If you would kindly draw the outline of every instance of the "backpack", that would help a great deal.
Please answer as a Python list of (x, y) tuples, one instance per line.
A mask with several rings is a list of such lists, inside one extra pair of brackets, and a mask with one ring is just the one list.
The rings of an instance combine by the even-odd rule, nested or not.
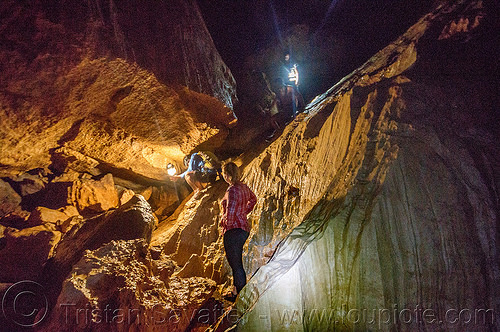
[(219, 160), (212, 152), (208, 151), (204, 151), (202, 152), (198, 152), (198, 155), (202, 158), (203, 162), (203, 166), (201, 170), (204, 180), (208, 180), (209, 182), (213, 182), (216, 180), (217, 176), (221, 174), (221, 164)]

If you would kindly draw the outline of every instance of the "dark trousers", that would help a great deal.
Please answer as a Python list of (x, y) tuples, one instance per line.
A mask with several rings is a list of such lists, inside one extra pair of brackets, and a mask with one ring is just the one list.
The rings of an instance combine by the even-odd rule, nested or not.
[(223, 238), (224, 247), (226, 254), (226, 256), (233, 273), (234, 286), (236, 287), (238, 294), (245, 285), (246, 283), (246, 275), (245, 271), (243, 267), (242, 258), (243, 247), (249, 235), (248, 232), (240, 228), (237, 228), (226, 231)]

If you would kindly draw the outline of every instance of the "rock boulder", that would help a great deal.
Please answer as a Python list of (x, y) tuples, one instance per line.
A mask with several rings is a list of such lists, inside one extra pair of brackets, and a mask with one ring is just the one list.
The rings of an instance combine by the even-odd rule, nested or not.
[[(157, 262), (151, 258), (145, 240), (113, 241), (97, 250), (87, 251), (79, 262), (74, 267), (63, 284), (62, 291), (50, 316), (38, 330), (43, 331), (70, 331), (81, 330), (104, 331), (177, 331), (185, 330), (195, 315), (195, 310), (208, 300), (215, 289), (215, 282), (202, 278), (183, 278), (172, 276), (173, 269), (161, 269), (167, 265), (165, 261)], [(157, 273), (159, 269), (168, 273)]]
[(14, 283), (23, 280), (37, 280), (45, 264), (49, 258), (53, 256), (54, 250), (61, 238), (61, 232), (57, 231), (55, 225), (51, 224), (46, 224), (18, 230), (11, 228), (6, 228), (3, 232), (3, 237), (0, 237), (0, 264), (2, 267), (0, 270), (0, 283)]

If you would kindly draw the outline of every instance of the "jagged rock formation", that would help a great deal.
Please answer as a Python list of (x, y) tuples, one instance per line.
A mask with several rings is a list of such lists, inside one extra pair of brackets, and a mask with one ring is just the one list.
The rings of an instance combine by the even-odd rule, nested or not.
[(125, 204), (119, 208), (87, 219), (83, 222), (79, 223), (66, 232), (61, 242), (58, 246), (52, 262), (59, 271), (69, 267), (79, 260), (85, 250), (94, 250), (113, 240), (120, 240), (145, 239), (146, 243), (151, 242), (151, 235), (155, 225), (156, 221), (149, 205), (145, 199), (140, 195), (136, 195)]
[(54, 281), (65, 277), (72, 265), (80, 259), (84, 250), (95, 249), (112, 240), (145, 238), (149, 243), (156, 221), (149, 205), (142, 196), (136, 195), (118, 209), (84, 219), (76, 210), (71, 211), (70, 207), (59, 210), (53, 210), (40, 207), (31, 214), (28, 221), (33, 223), (21, 230), (11, 227), (6, 228), (2, 233), (3, 246), (0, 252), (0, 262), (4, 267), (0, 272), (0, 282), (7, 283), (13, 283), (20, 280), (38, 280), (42, 274), (50, 285), (58, 288), (58, 283)]
[(36, 280), (48, 259), (53, 256), (54, 250), (62, 235), (55, 225), (51, 223), (44, 224), (19, 230), (14, 228), (4, 228), (2, 231), (0, 251), (0, 261), (3, 267), (0, 273), (0, 283), (13, 283), (22, 280)]
[(179, 201), (173, 183), (153, 181), (166, 179), (165, 168), (170, 161), (180, 169), (184, 155), (197, 147), (211, 149), (222, 144), (235, 117), (231, 110), (236, 100), (234, 79), (217, 52), (194, 1), (142, 3), (98, 1), (38, 1), (27, 3), (5, 1), (1, 3), (0, 98), (0, 177), (0, 219), (0, 253), (2, 290), (20, 280), (36, 280), (50, 288), (50, 300), (56, 300), (63, 280), (80, 257), (84, 248), (95, 249), (107, 242), (122, 238), (149, 237), (156, 220), (148, 203), (143, 199), (143, 209), (149, 209), (149, 234), (128, 234), (137, 228), (121, 224), (128, 201), (137, 193), (148, 199), (158, 217), (172, 213)]
[[(184, 155), (195, 149), (213, 149), (221, 145), (236, 120), (232, 109), (236, 101), (235, 81), (214, 47), (195, 1), (179, 1), (140, 3), (129, 1), (56, 1), (27, 2), (5, 1), (0, 5), (0, 42), (0, 123), (0, 226), (0, 287), (2, 296), (23, 279), (41, 283), (50, 311), (54, 307), (64, 281), (86, 249), (95, 250), (112, 240), (144, 238), (148, 244), (159, 218), (169, 216), (189, 191), (166, 180), (166, 165), (172, 162), (180, 171)], [(213, 281), (197, 278), (168, 277), (159, 267), (150, 274), (160, 273), (172, 291), (195, 292), (179, 300), (186, 301), (179, 318), (182, 327), (190, 324), (191, 315), (185, 312), (200, 306), (213, 291)], [(0, 318), (0, 329), (16, 330), (16, 310), (6, 303), (9, 314)], [(169, 258), (159, 255), (157, 265), (173, 266)], [(21, 319), (28, 325), (41, 322), (29, 315)], [(57, 327), (58, 321), (55, 317), (47, 324)], [(67, 299), (72, 296), (63, 293), (60, 298)], [(59, 313), (56, 308), (52, 313), (56, 318)]]
[[(262, 154), (249, 150), (240, 160), (245, 167), (244, 178), (260, 199), (250, 217), (253, 227), (243, 260), (250, 279), (235, 306), (239, 330), (464, 330), (486, 331), (499, 329), (500, 270), (498, 252), (499, 154), (495, 112), (498, 101), (498, 48), (490, 49), (487, 45), (499, 45), (497, 4), (475, 0), (445, 2), (414, 25), (408, 32), (313, 102)], [(187, 197), (173, 213), (181, 198), (175, 195), (174, 184), (150, 181), (163, 179), (166, 161), (179, 162), (183, 154), (196, 146), (219, 146), (228, 125), (227, 109), (214, 98), (192, 90), (163, 85), (167, 82), (184, 83), (176, 73), (170, 82), (165, 65), (157, 62), (162, 55), (144, 43), (125, 18), (137, 15), (139, 25), (147, 23), (153, 4), (137, 12), (133, 3), (89, 1), (61, 10), (48, 10), (39, 4), (27, 10), (14, 2), (4, 2), (13, 8), (12, 14), (2, 2), (2, 16), (16, 18), (2, 22), (1, 37), (10, 47), (0, 52), (2, 69), (10, 79), (1, 79), (1, 128), (0, 263), (10, 268), (0, 272), (0, 290), (4, 293), (20, 278), (35, 279), (43, 285), (51, 307), (46, 317), (27, 317), (36, 330), (124, 330), (131, 331), (182, 330), (197, 327), (196, 310), (216, 300), (231, 286), (230, 270), (225, 260), (218, 220), (219, 201), (227, 185), (221, 181), (206, 189), (198, 201)], [(186, 1), (165, 17), (199, 17), (195, 3)], [(21, 35), (36, 46), (33, 52), (12, 33), (13, 20), (28, 28)], [(204, 25), (171, 24), (191, 36)], [(74, 22), (68, 22), (70, 8), (84, 9)], [(151, 57), (136, 54), (142, 46)], [(180, 63), (193, 65), (190, 59), (181, 57)], [(152, 119), (158, 130), (149, 128)], [(28, 255), (36, 247), (36, 255)]]
[(196, 277), (182, 278), (173, 274), (175, 267), (174, 263), (165, 259), (159, 260), (152, 259), (147, 243), (138, 239), (137, 241), (113, 241), (95, 251), (87, 251), (83, 257), (73, 268), (68, 278), (63, 285), (63, 289), (47, 325), (43, 326), (39, 331), (83, 331), (87, 330), (98, 331), (182, 331), (187, 328), (195, 312), (214, 292), (216, 284), (213, 280)]
[[(260, 196), (246, 259), (246, 268), (255, 273), (243, 293), (237, 306), (241, 317), (238, 328), (245, 331), (290, 329), (295, 330), (412, 330), (469, 329), (485, 331), (498, 329), (500, 265), (498, 251), (499, 153), (496, 143), (498, 137), (494, 127), (498, 76), (489, 68), (498, 68), (498, 37), (490, 38), (498, 27), (497, 4), (480, 1), (445, 2), (413, 26), (403, 36), (371, 58), (368, 62), (308, 106), (308, 112), (246, 168), (246, 180)], [(272, 260), (262, 266), (272, 254)]]
[[(244, 177), (260, 199), (250, 218), (254, 225), (244, 260), (247, 270), (253, 275), (236, 306), (241, 319), (238, 330), (365, 330), (369, 329), (430, 330), (471, 328), (484, 331), (497, 328), (500, 268), (498, 264), (498, 150), (495, 146), (494, 116), (497, 79), (487, 66), (498, 67), (498, 54), (483, 57), (490, 32), (497, 28), (495, 13), (487, 2), (445, 3), (423, 18), (404, 35), (372, 58), (363, 66), (308, 106), (307, 112), (286, 128), (282, 136), (246, 167)], [(162, 224), (153, 237), (193, 275), (202, 275), (213, 262), (204, 254), (209, 246), (221, 242), (213, 237), (216, 208), (211, 202), (222, 194), (222, 188), (213, 187), (209, 202), (192, 203), (180, 212), (176, 223)], [(201, 225), (211, 230), (205, 238)], [(225, 275), (219, 282), (228, 282)], [(435, 69), (429, 78), (429, 68)]]
[(96, 0), (87, 2), (75, 1), (54, 1), (47, 5), (43, 1), (27, 4), (11, 1), (2, 2), (1, 10), (2, 18), (0, 60), (2, 75), (0, 80), (1, 126), (0, 143), (2, 147), (0, 162), (2, 174), (11, 176), (31, 169), (52, 167), (58, 171), (64, 171), (68, 168), (81, 172), (97, 173), (103, 170), (118, 169), (124, 173), (162, 180), (167, 162), (180, 166), (184, 155), (201, 144), (206, 148), (213, 148), (221, 144), (228, 132), (229, 123), (235, 119), (231, 109), (235, 99), (235, 82), (216, 50), (194, 1), (159, 2), (144, 4)]
[(224, 258), (224, 253), (221, 235), (222, 231), (218, 222), (220, 212), (218, 202), (223, 197), (227, 184), (220, 180), (212, 187), (205, 189), (204, 194), (199, 200), (190, 199), (178, 208), (178, 212), (160, 223), (158, 228), (153, 233), (151, 245), (160, 252), (171, 257), (182, 270), (178, 273), (183, 276), (196, 276), (209, 278), (220, 284), (228, 283), (229, 268)]

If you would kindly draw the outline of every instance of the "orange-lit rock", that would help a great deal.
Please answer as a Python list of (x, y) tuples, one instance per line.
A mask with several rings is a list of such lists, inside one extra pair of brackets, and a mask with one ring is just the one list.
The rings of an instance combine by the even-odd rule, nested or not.
[(98, 181), (92, 180), (79, 180), (75, 182), (71, 188), (70, 201), (73, 205), (77, 207), (80, 212), (91, 211), (95, 213), (102, 212), (118, 206), (119, 201), (118, 198), (118, 194), (114, 186), (113, 178), (111, 174), (108, 174)]
[(0, 178), (0, 217), (3, 217), (13, 212), (19, 212), (21, 209), (20, 205), (21, 203), (21, 198), (12, 188), (8, 183), (3, 181)]
[[(79, 216), (78, 211), (76, 211), (77, 214), (63, 221), (56, 224), (58, 230), (60, 230), (63, 234), (67, 232), (76, 225), (83, 222), (84, 218), (80, 215)], [(66, 210), (65, 213), (67, 213)]]
[(178, 206), (180, 202), (179, 203), (179, 198), (176, 193), (169, 190), (170, 188), (163, 186), (159, 187), (154, 187), (148, 200), (153, 208), (154, 212), (158, 217), (167, 216), (171, 215)]
[[(239, 331), (298, 330), (403, 330), (460, 330), (491, 331), (499, 329), (500, 270), (498, 248), (498, 205), (500, 153), (498, 147), (498, 47), (498, 14), (492, 11), (491, 2), (461, 0), (443, 3), (371, 59), (315, 100), (268, 147), (254, 145), (236, 160), (244, 166), (243, 179), (258, 196), (258, 203), (250, 215), (252, 230), (243, 257), (249, 281), (235, 305)], [(124, 20), (136, 14), (142, 27), (153, 3), (140, 10), (130, 2), (78, 2), (85, 15), (70, 23), (65, 9), (38, 12), (40, 7), (19, 9), (17, 2), (7, 1), (16, 20), (36, 29), (20, 32), (6, 23), (0, 33), (10, 47), (0, 52), (2, 71), (0, 102), (1, 173), (9, 193), (5, 199), (12, 219), (0, 219), (0, 263), (6, 267), (0, 282), (10, 284), (24, 277), (40, 279), (50, 303), (51, 314), (36, 330), (187, 330), (194, 311), (212, 297), (217, 300), (231, 285), (230, 269), (226, 262), (219, 223), (219, 201), (228, 185), (221, 181), (203, 191), (200, 199), (186, 198), (175, 211), (175, 185), (164, 178), (167, 161), (179, 167), (182, 156), (195, 147), (218, 147), (228, 132), (227, 108), (203, 90), (166, 85), (166, 63), (159, 63), (156, 43), (147, 45), (132, 33), (135, 22)], [(56, 210), (68, 206), (68, 199), (82, 211), (95, 206), (101, 214), (87, 218), (77, 215), (66, 220), (28, 228), (22, 207), (31, 211), (34, 219), (44, 220), (40, 206)], [(404, 312), (418, 313), (428, 309), (440, 320), (451, 310), (483, 311), (479, 322), (422, 321), (422, 316), (406, 322)], [(177, 70), (196, 80), (190, 48), (179, 42), (180, 51)], [(50, 169), (28, 189), (18, 175), (37, 168)], [(172, 30), (193, 40), (196, 26), (180, 22)], [(119, 314), (111, 323), (104, 321), (107, 305)], [(23, 38), (36, 42), (32, 51), (17, 42)], [(223, 70), (202, 69), (200, 77), (212, 71), (218, 79)], [(80, 203), (71, 193), (86, 187)], [(372, 315), (390, 310), (397, 318)], [(248, 146), (250, 136), (244, 136), (240, 146)], [(153, 26), (163, 28), (165, 21), (154, 21)], [(357, 316), (366, 309), (367, 319)], [(137, 45), (145, 46), (139, 55)], [(154, 326), (144, 322), (161, 321)], [(97, 187), (107, 194), (97, 194)]]
[[(103, 212), (118, 206), (118, 193), (114, 183), (113, 176), (109, 173), (94, 180), (87, 174), (82, 174), (74, 172), (69, 172), (62, 175), (47, 183), (42, 190), (36, 192), (23, 198), (22, 204), (29, 210), (36, 209), (37, 205), (55, 210), (66, 208), (70, 206), (76, 207), (81, 214), (90, 215)], [(69, 215), (74, 215), (72, 211)]]
[(48, 223), (52, 223), (56, 225), (63, 224), (67, 220), (72, 217), (79, 215), (77, 209), (73, 206), (69, 206), (65, 209), (55, 210), (43, 207), (38, 207), (32, 212), (27, 220), (27, 224), (32, 226), (42, 224)]
[(129, 189), (124, 189), (119, 195), (120, 206), (123, 205), (129, 201), (135, 195), (134, 191), (133, 191)]
[(40, 283), (45, 286), (51, 309), (61, 290), (61, 284), (73, 267), (82, 257), (85, 251), (97, 249), (113, 240), (125, 240), (142, 239), (149, 243), (156, 221), (149, 205), (142, 196), (136, 195), (125, 204), (118, 208), (84, 220), (77, 216), (67, 220), (68, 224), (63, 226), (70, 229), (63, 236), (54, 253), (54, 257), (45, 265), (39, 279)]
[(48, 181), (46, 175), (42, 169), (36, 169), (29, 172), (20, 174), (11, 178), (11, 184), (19, 194), (22, 197), (33, 194), (43, 189)]
[(158, 262), (152, 259), (148, 251), (147, 244), (143, 241), (114, 241), (94, 251), (87, 251), (80, 261), (76, 264), (64, 282), (61, 294), (48, 319), (38, 331), (72, 331), (79, 330), (106, 331), (181, 331), (186, 329), (194, 315), (195, 310), (208, 300), (215, 289), (215, 282), (209, 279), (193, 277), (180, 278), (172, 275), (172, 269), (162, 269), (166, 265), (165, 261)]
[(219, 208), (218, 201), (223, 197), (227, 184), (221, 180), (203, 191), (200, 199), (196, 200), (192, 198), (186, 201), (172, 217), (162, 221), (153, 233), (151, 245), (158, 248), (162, 253), (171, 257), (181, 269), (178, 274), (185, 277), (190, 275), (209, 278), (221, 284), (227, 283), (230, 269), (225, 260), (222, 238), (222, 233), (219, 223)]
[[(50, 166), (63, 172), (68, 168), (97, 175), (100, 168), (163, 180), (166, 164), (170, 162), (180, 166), (184, 155), (201, 144), (206, 148), (213, 149), (222, 143), (235, 117), (231, 109), (235, 98), (234, 80), (218, 54), (194, 2), (159, 3), (144, 5), (98, 1), (90, 3), (71, 1), (49, 9), (39, 5), (30, 7), (14, 1), (3, 2), (2, 6), (10, 15), (3, 25), (0, 36), (10, 47), (0, 50), (1, 77), (0, 110), (2, 152), (0, 159), (3, 174), (10, 175), (38, 167), (46, 168)], [(166, 25), (149, 21), (148, 16), (163, 13)], [(23, 43), (16, 42), (19, 35), (23, 35)], [(159, 25), (151, 30), (151, 23)]]
[(0, 282), (5, 283), (13, 283), (23, 280), (36, 280), (39, 276), (45, 263), (53, 254), (53, 250), (61, 238), (61, 233), (57, 231), (55, 225), (49, 223), (42, 225), (18, 230), (11, 228), (6, 228), (3, 233), (3, 243), (0, 249), (0, 264), (2, 267), (0, 270)]
[(57, 248), (54, 261), (58, 265), (64, 266), (67, 268), (79, 260), (84, 250), (90, 249), (93, 250), (112, 240), (126, 240), (142, 238), (150, 242), (152, 230), (154, 229), (155, 220), (149, 205), (141, 196), (137, 195), (117, 209), (86, 219), (69, 230), (64, 236), (61, 243)]

